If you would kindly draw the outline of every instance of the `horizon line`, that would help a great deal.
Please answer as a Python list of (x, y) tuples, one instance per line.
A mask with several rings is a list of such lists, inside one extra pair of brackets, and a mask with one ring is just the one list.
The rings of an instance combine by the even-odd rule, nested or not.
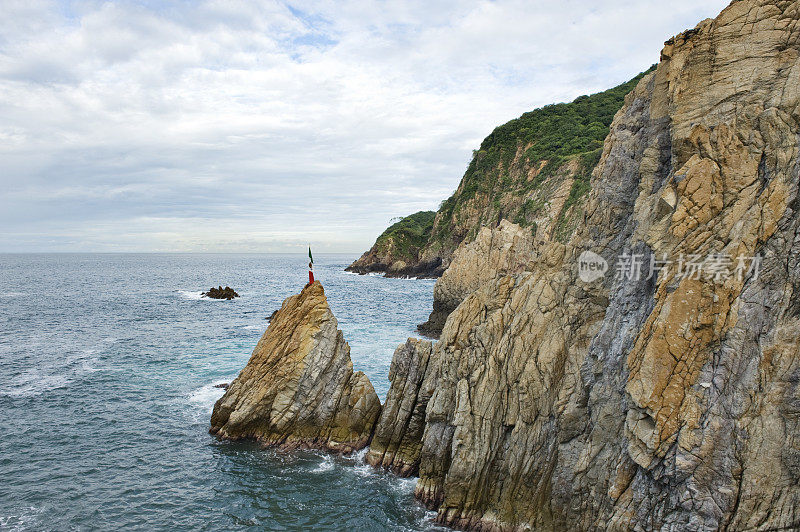
[[(221, 255), (228, 254), (277, 255), (306, 255), (308, 252), (289, 252), (233, 251), (0, 251), (0, 255), (16, 255), (49, 254), (118, 254), (159, 254), (163, 255), (198, 254), (214, 254)], [(330, 251), (324, 252), (316, 252), (315, 250), (314, 255), (358, 254), (363, 254), (363, 252)]]

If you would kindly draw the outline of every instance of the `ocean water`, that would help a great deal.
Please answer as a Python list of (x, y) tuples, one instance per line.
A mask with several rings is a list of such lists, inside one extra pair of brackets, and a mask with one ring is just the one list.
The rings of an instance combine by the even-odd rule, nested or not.
[[(400, 479), (363, 465), (363, 455), (341, 458), (310, 452), (279, 453), (250, 443), (219, 442), (207, 433), (212, 403), (224, 393), (213, 385), (232, 380), (245, 364), (267, 324), (265, 319), (288, 296), (299, 291), (308, 279), (304, 255), (100, 254), (0, 255), (0, 408), (5, 426), (0, 443), (0, 530), (221, 530), (432, 530), (431, 515), (413, 500), (414, 479)], [(317, 255), (316, 271), (350, 347), (354, 366), (366, 372), (383, 401), (388, 387), (387, 374), (394, 348), (412, 334), (431, 308), (433, 281), (350, 275), (341, 270), (356, 257), (345, 255)], [(243, 297), (233, 301), (201, 300), (199, 292), (220, 284), (232, 286)]]

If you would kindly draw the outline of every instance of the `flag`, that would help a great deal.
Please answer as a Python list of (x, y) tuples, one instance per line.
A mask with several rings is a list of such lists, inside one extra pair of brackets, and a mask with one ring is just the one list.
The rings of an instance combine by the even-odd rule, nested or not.
[(309, 245), (308, 252), (309, 258), (311, 263), (313, 263), (313, 258), (310, 247)]

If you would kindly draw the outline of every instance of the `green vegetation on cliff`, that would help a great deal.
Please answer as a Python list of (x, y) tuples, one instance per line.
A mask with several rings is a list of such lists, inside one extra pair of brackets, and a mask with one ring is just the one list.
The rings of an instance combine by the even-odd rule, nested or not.
[(384, 231), (378, 238), (375, 245), (379, 253), (390, 253), (394, 258), (409, 261), (416, 261), (419, 250), (428, 242), (436, 213), (432, 211), (421, 211), (402, 218)]
[(590, 180), (593, 169), (598, 164), (602, 154), (602, 147), (593, 151), (580, 154), (578, 158), (577, 170), (568, 196), (557, 217), (555, 224), (554, 236), (555, 240), (566, 243), (574, 230), (577, 226), (582, 210), (577, 209), (582, 203), (591, 188)]
[(457, 189), (452, 196), (442, 202), (437, 213), (420, 212), (405, 218), (388, 228), (377, 240), (373, 248), (353, 265), (368, 270), (369, 263), (378, 268), (400, 259), (412, 266), (421, 263), (442, 263), (446, 266), (453, 251), (463, 241), (470, 241), (483, 226), (493, 226), (506, 219), (530, 229), (533, 234), (545, 239), (567, 240), (582, 217), (585, 200), (591, 187), (591, 173), (601, 157), (603, 144), (615, 114), (623, 106), (625, 95), (632, 90), (642, 77), (654, 69), (655, 65), (627, 82), (605, 91), (576, 98), (573, 102), (548, 105), (527, 113), (494, 129), (475, 152)]
[[(580, 158), (580, 183), (576, 182), (570, 194), (571, 206), (589, 191), (589, 177), (599, 158), (599, 154), (613, 118), (624, 102), (624, 98), (642, 77), (654, 69), (655, 65), (627, 82), (602, 92), (576, 98), (573, 102), (548, 105), (527, 113), (496, 128), (481, 144), (480, 148), (476, 150), (456, 192), (442, 203), (434, 233), (436, 240), (443, 242), (454, 236), (458, 241), (465, 236), (453, 232), (460, 210), (478, 195), (491, 196), (486, 206), (491, 210), (497, 209), (502, 203), (497, 196), (515, 189), (517, 193), (522, 195), (539, 186), (572, 158), (584, 154), (593, 155)], [(521, 170), (537, 168), (536, 178), (520, 180)], [(483, 216), (481, 222), (493, 221), (493, 216)], [(509, 219), (508, 213), (502, 213)], [(591, 161), (591, 166), (585, 167)]]

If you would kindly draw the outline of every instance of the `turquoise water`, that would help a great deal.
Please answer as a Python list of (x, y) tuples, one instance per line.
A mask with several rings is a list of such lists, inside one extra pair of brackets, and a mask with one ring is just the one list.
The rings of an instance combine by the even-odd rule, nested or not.
[[(207, 433), (211, 406), (223, 391), (213, 386), (236, 377), (268, 323), (263, 319), (308, 281), (303, 255), (142, 255), (48, 254), (44, 255), (0, 255), (0, 407), (6, 427), (0, 442), (0, 529), (73, 530), (104, 529), (159, 530), (431, 530), (430, 515), (413, 500), (414, 479), (400, 479), (364, 466), (360, 457), (334, 458), (317, 452), (279, 453), (250, 444), (218, 442)], [(347, 255), (318, 255), (315, 267), (350, 347), (354, 366), (366, 372), (383, 400), (388, 388), (387, 375), (393, 349), (410, 335), (431, 307), (433, 282), (351, 275), (341, 271), (354, 257)], [(242, 299), (223, 301), (200, 299), (200, 292), (220, 283), (237, 289)]]

